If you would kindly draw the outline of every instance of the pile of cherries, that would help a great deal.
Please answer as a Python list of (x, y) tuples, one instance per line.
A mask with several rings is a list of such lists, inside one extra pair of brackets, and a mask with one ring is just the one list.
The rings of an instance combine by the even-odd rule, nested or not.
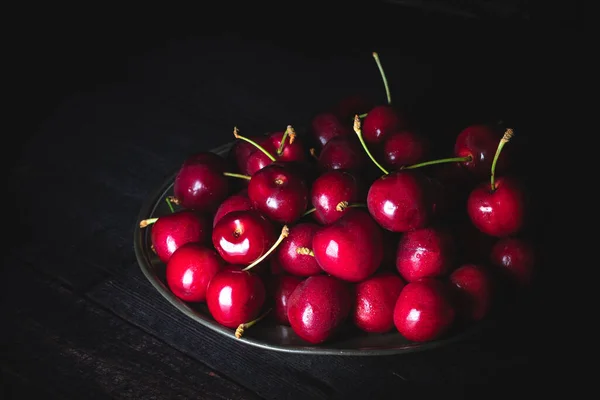
[(344, 100), (333, 110), (315, 116), (306, 132), (298, 135), (292, 127), (263, 136), (244, 136), (234, 127), (235, 141), (227, 157), (203, 151), (186, 158), (174, 180), (173, 195), (166, 198), (172, 212), (139, 222), (141, 227), (151, 229), (151, 248), (165, 266), (166, 283), (174, 295), (186, 303), (204, 303), (213, 319), (241, 336), (244, 330), (266, 317), (288, 326), (306, 343), (317, 344), (334, 339), (345, 325), (370, 334), (396, 332), (411, 341), (424, 342), (442, 338), (458, 326), (464, 326), (487, 317), (506, 287), (519, 292), (531, 283), (535, 271), (534, 248), (523, 232), (528, 220), (527, 194), (520, 179), (511, 174), (511, 144), (502, 150), (516, 133), (495, 124), (469, 126), (457, 134), (453, 153), (442, 159), (429, 160), (430, 140), (409, 125), (402, 111), (392, 106), (389, 90), (378, 56), (374, 53), (387, 92), (388, 102), (370, 107), (353, 98)]

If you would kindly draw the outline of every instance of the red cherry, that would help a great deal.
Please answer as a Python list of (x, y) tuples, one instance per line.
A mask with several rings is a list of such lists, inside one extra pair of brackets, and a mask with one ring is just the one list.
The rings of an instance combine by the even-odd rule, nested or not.
[[(460, 132), (455, 143), (454, 152), (457, 157), (462, 157), (471, 156), (473, 161), (464, 162), (460, 164), (478, 178), (483, 178), (489, 175), (492, 164), (499, 142), (503, 135), (503, 133), (500, 129), (494, 128), (488, 125), (473, 125)], [(509, 163), (510, 157), (507, 155), (498, 159), (496, 170), (500, 173), (505, 172)]]
[(404, 232), (424, 227), (428, 224), (432, 214), (431, 193), (427, 178), (416, 170), (404, 170), (384, 175), (373, 182), (368, 192), (367, 199), (367, 206), (370, 213), (380, 226), (393, 232)]
[(354, 171), (361, 171), (367, 164), (367, 158), (358, 140), (354, 137), (342, 136), (338, 136), (330, 140), (325, 144), (318, 157), (318, 164), (321, 171), (339, 170)]
[[(257, 150), (255, 146), (251, 143), (241, 140), (236, 140), (230, 150), (228, 154), (228, 159), (232, 163), (236, 164), (240, 173), (248, 175), (252, 175), (247, 171), (248, 159), (251, 154)], [(266, 137), (260, 137), (250, 137), (251, 140), (257, 143), (262, 144), (266, 141)]]
[(470, 193), (467, 204), (467, 210), (470, 218), (475, 227), (485, 234), (496, 237), (506, 237), (518, 233), (524, 225), (525, 209), (525, 199), (523, 191), (520, 185), (515, 179), (506, 177), (501, 177), (496, 180), (495, 185), (496, 189), (492, 191), (489, 183), (486, 182), (479, 185)]
[(218, 208), (215, 213), (213, 220), (213, 228), (219, 220), (230, 212), (235, 211), (241, 211), (248, 210), (252, 209), (252, 204), (250, 200), (247, 195), (246, 191), (241, 192), (230, 196), (223, 201)]
[(456, 319), (456, 312), (448, 286), (443, 282), (434, 278), (424, 278), (418, 281), (407, 283), (402, 290), (395, 305), (394, 314), (394, 323), (399, 333), (409, 340), (419, 342), (425, 342), (440, 338), (448, 332)]
[(307, 278), (297, 286), (288, 299), (287, 305), (288, 320), (294, 332), (302, 339), (313, 344), (318, 344), (324, 342), (332, 337), (349, 315), (352, 307), (352, 294), (347, 284), (333, 277), (324, 275), (315, 275)]
[(361, 200), (359, 183), (356, 177), (347, 171), (337, 170), (326, 172), (319, 176), (314, 182), (311, 188), (311, 202), (315, 210), (313, 213), (314, 217), (319, 223), (327, 225), (336, 221), (348, 211), (347, 205)]
[(442, 277), (449, 273), (453, 265), (455, 257), (455, 244), (453, 236), (444, 228), (436, 227), (427, 227), (404, 233), (400, 239), (397, 250), (396, 261), (396, 267), (401, 276), (408, 282), (412, 282), (427, 277), (431, 278)]
[(356, 299), (353, 311), (353, 320), (356, 326), (365, 332), (376, 333), (383, 333), (388, 332), (394, 328), (394, 323), (393, 319), (395, 304), (405, 284), (405, 282), (398, 275), (388, 272), (383, 272), (372, 276), (357, 284), (355, 288)]
[(164, 215), (156, 219), (151, 226), (151, 242), (155, 252), (162, 262), (167, 263), (174, 252), (180, 247), (188, 243), (204, 243), (208, 237), (209, 233), (209, 227), (204, 217), (193, 211), (189, 210), (183, 210), (173, 213)]
[(313, 223), (298, 223), (290, 228), (288, 236), (281, 243), (277, 249), (276, 258), (281, 269), (290, 274), (303, 277), (319, 274), (323, 272), (312, 253), (312, 243), (314, 234), (321, 228)]
[(266, 299), (266, 293), (264, 285), (260, 278), (255, 274), (237, 269), (227, 268), (214, 275), (208, 286), (206, 294), (206, 303), (211, 316), (221, 325), (231, 328), (236, 328), (241, 324), (254, 320), (258, 315)]
[(272, 164), (265, 167), (253, 175), (248, 186), (248, 195), (255, 208), (261, 211), (271, 220), (283, 223), (292, 223), (298, 220), (306, 210), (308, 203), (308, 188), (303, 178), (296, 173), (293, 169), (281, 164)]
[(223, 199), (228, 195), (229, 187), (228, 178), (222, 174), (226, 172), (224, 167), (226, 164), (224, 159), (220, 162), (215, 162), (214, 155), (208, 155), (196, 155), (185, 161), (176, 175), (173, 188), (175, 199), (180, 206), (187, 209), (193, 209), (205, 211), (214, 211)]
[(274, 302), (274, 316), (277, 322), (284, 325), (290, 325), (287, 313), (288, 304), (290, 295), (294, 290), (303, 280), (302, 278), (296, 276), (286, 275), (273, 276), (270, 282), (270, 294)]
[[(268, 155), (263, 152), (263, 151), (256, 149), (249, 155), (247, 160), (245, 169), (247, 175), (252, 176), (257, 172), (267, 166), (272, 164), (274, 161), (270, 159)], [(275, 153), (275, 149), (274, 149), (269, 145), (265, 145), (263, 148), (271, 153)]]
[(426, 140), (422, 135), (410, 130), (404, 130), (392, 133), (386, 138), (383, 144), (383, 160), (386, 165), (393, 169), (397, 169), (400, 167), (418, 163), (424, 161), (428, 153), (428, 144)]
[(359, 282), (372, 275), (380, 265), (383, 257), (383, 236), (380, 228), (367, 212), (357, 208), (353, 208), (335, 222), (317, 231), (313, 237), (312, 249), (317, 262), (325, 272), (340, 279), (351, 282)]
[(362, 123), (362, 132), (364, 140), (368, 143), (380, 143), (394, 132), (405, 129), (407, 127), (404, 118), (400, 117), (397, 111), (389, 105), (380, 105), (371, 109), (368, 114), (364, 119)]
[(315, 140), (321, 148), (327, 144), (333, 137), (345, 137), (352, 136), (353, 134), (349, 127), (341, 122), (339, 118), (333, 113), (322, 113), (315, 116), (312, 121), (312, 133)]
[(295, 133), (290, 136), (288, 135), (280, 155), (278, 150), (281, 148), (281, 143), (285, 132), (274, 132), (269, 135), (268, 139), (270, 142), (269, 148), (275, 150), (271, 153), (281, 162), (303, 162), (307, 160), (307, 152), (303, 142), (302, 138), (297, 137)]
[(526, 286), (531, 283), (535, 270), (535, 258), (534, 249), (531, 243), (525, 239), (512, 237), (498, 240), (494, 245), (491, 251), (491, 261), (493, 265), (500, 268), (511, 280), (521, 286)]
[(212, 242), (214, 247), (222, 258), (227, 262), (232, 264), (247, 265), (253, 262), (270, 249), (276, 239), (274, 228), (272, 224), (264, 215), (257, 211), (253, 210), (247, 210), (243, 211), (233, 211), (222, 217), (218, 222), (213, 229), (212, 238)]
[(196, 243), (189, 243), (178, 248), (173, 254), (169, 260), (166, 267), (166, 281), (173, 294), (182, 300), (188, 302), (204, 302), (206, 299), (206, 292), (208, 284), (216, 273), (220, 270), (224, 263), (214, 250)]
[(490, 311), (492, 305), (494, 285), (492, 277), (487, 269), (481, 265), (475, 264), (463, 264), (452, 272), (449, 277), (450, 282), (456, 287), (457, 298), (457, 313), (468, 321), (478, 321), (484, 318)]

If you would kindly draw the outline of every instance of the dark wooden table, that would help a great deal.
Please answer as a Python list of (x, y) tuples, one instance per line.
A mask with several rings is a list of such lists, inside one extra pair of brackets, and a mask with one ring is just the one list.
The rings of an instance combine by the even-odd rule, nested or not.
[(305, 21), (301, 28), (312, 32), (304, 35), (287, 31), (278, 20), (269, 27), (282, 33), (242, 31), (202, 36), (181, 30), (170, 36), (161, 32), (124, 36), (124, 24), (114, 36), (88, 36), (86, 40), (94, 49), (65, 44), (51, 57), (49, 43), (63, 37), (58, 34), (39, 45), (40, 56), (23, 67), (30, 73), (29, 110), (21, 148), (3, 150), (15, 159), (9, 179), (5, 255), (2, 297), (1, 363), (4, 398), (143, 399), (264, 399), (379, 398), (387, 394), (402, 396), (412, 383), (456, 385), (484, 384), (540, 390), (554, 367), (541, 340), (548, 328), (539, 297), (509, 324), (499, 325), (472, 340), (421, 353), (384, 357), (302, 356), (250, 348), (201, 327), (169, 305), (146, 280), (137, 265), (132, 246), (132, 234), (139, 208), (150, 193), (193, 151), (213, 148), (230, 140), (233, 125), (250, 134), (278, 130), (289, 124), (304, 125), (314, 115), (347, 94), (364, 93), (384, 102), (384, 91), (370, 52), (378, 49), (389, 77), (395, 102), (408, 107), (426, 121), (443, 121), (449, 135), (473, 121), (494, 118), (505, 119), (525, 129), (532, 127), (528, 111), (535, 91), (536, 69), (542, 62), (531, 48), (548, 49), (546, 42), (522, 26), (494, 20), (483, 23), (461, 16), (443, 17), (406, 11), (366, 22), (360, 29), (335, 20), (322, 35), (313, 34), (325, 21)]

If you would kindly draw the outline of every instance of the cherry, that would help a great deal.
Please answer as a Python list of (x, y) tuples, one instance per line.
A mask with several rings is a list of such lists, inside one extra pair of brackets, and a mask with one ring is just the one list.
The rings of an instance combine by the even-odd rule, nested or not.
[(313, 236), (320, 228), (316, 223), (299, 223), (295, 225), (290, 229), (288, 237), (284, 239), (277, 249), (276, 256), (272, 258), (277, 260), (278, 264), (281, 269), (286, 272), (293, 275), (303, 277), (319, 274), (323, 272), (315, 258), (312, 249)]
[(220, 270), (223, 265), (223, 261), (217, 254), (215, 250), (196, 243), (188, 243), (178, 248), (173, 254), (166, 265), (166, 281), (170, 289), (177, 297), (186, 302), (204, 302), (206, 299), (206, 291), (209, 283), (215, 274)]
[(319, 147), (322, 148), (334, 137), (345, 137), (352, 136), (352, 133), (348, 126), (342, 123), (336, 114), (332, 113), (322, 113), (315, 116), (312, 120), (312, 134)]
[(207, 222), (203, 216), (192, 210), (182, 210), (156, 218), (147, 219), (140, 222), (141, 229), (151, 224), (151, 240), (152, 246), (159, 259), (166, 264), (171, 256), (177, 249), (185, 244), (194, 242), (199, 243), (204, 243), (209, 234), (209, 227)]
[(353, 310), (353, 320), (355, 325), (363, 331), (371, 333), (383, 333), (388, 332), (394, 328), (394, 323), (393, 319), (395, 304), (405, 284), (401, 277), (396, 274), (389, 272), (380, 272), (355, 285), (355, 294), (356, 298)]
[(318, 344), (324, 342), (334, 336), (342, 324), (348, 317), (352, 308), (352, 294), (347, 284), (333, 277), (325, 275), (316, 275), (307, 278), (297, 286), (288, 299), (287, 304), (287, 311), (288, 319), (293, 331), (302, 339), (312, 344)]
[(282, 164), (271, 164), (256, 172), (252, 177), (248, 186), (248, 195), (254, 207), (262, 212), (271, 220), (283, 223), (291, 223), (297, 221), (303, 214), (306, 210), (308, 203), (308, 188), (303, 178), (292, 169)]
[(450, 271), (455, 260), (455, 242), (453, 237), (446, 229), (438, 227), (427, 227), (404, 233), (400, 239), (397, 250), (396, 259), (396, 266), (399, 273), (407, 282), (412, 282), (425, 277), (435, 278), (446, 276)]
[(294, 290), (303, 280), (302, 278), (290, 275), (280, 275), (278, 276), (274, 276), (270, 281), (269, 293), (274, 301), (274, 316), (277, 322), (284, 325), (290, 325), (287, 312), (289, 297)]
[[(502, 136), (502, 132), (492, 126), (479, 124), (468, 127), (460, 132), (456, 139), (454, 150), (455, 155), (459, 157), (470, 156), (471, 160), (461, 164), (477, 178), (483, 178), (489, 173), (498, 143)], [(504, 172), (509, 163), (509, 158), (505, 157), (498, 161), (498, 172)]]
[(355, 175), (343, 170), (334, 170), (326, 172), (321, 175), (313, 182), (310, 195), (312, 205), (315, 209), (314, 213), (314, 217), (320, 224), (330, 224), (337, 220), (349, 210), (348, 205), (362, 200), (360, 190), (360, 185), (358, 180)]
[(512, 282), (522, 287), (529, 285), (531, 283), (535, 270), (535, 258), (534, 249), (531, 243), (525, 239), (513, 237), (498, 239), (492, 248), (491, 253), (491, 262), (494, 266), (498, 267), (510, 278)]
[(255, 274), (237, 269), (231, 268), (225, 268), (215, 274), (208, 285), (206, 293), (206, 303), (211, 316), (220, 324), (226, 327), (232, 328), (236, 328), (240, 325), (252, 320), (258, 316), (266, 298), (266, 291), (262, 280)]
[(268, 165), (276, 161), (276, 159), (273, 155), (276, 149), (273, 146), (272, 140), (268, 137), (261, 138), (257, 141), (246, 137), (239, 134), (239, 129), (235, 126), (233, 132), (235, 138), (239, 141), (243, 141), (254, 147), (254, 150), (247, 155), (247, 159), (242, 169), (243, 173), (251, 176), (256, 172)]
[(315, 233), (313, 237), (312, 249), (317, 262), (326, 273), (343, 280), (351, 282), (359, 282), (372, 275), (380, 265), (383, 257), (383, 236), (380, 228), (368, 213), (358, 208), (353, 208), (333, 223), (324, 227)]
[(358, 172), (365, 168), (367, 163), (364, 152), (361, 148), (360, 144), (354, 137), (348, 136), (337, 136), (328, 141), (324, 146), (318, 157), (318, 164), (321, 171), (340, 170), (345, 170), (353, 172)]
[[(248, 159), (251, 154), (257, 150), (255, 146), (250, 142), (242, 140), (236, 140), (230, 149), (228, 153), (227, 159), (238, 167), (238, 171), (244, 174), (252, 175), (248, 172), (247, 167)], [(266, 137), (257, 136), (248, 138), (253, 142), (263, 144), (267, 139)]]
[(281, 162), (303, 162), (307, 160), (307, 152), (301, 138), (298, 138), (294, 129), (290, 124), (284, 132), (276, 132), (267, 136), (270, 143), (269, 147), (275, 149), (276, 159)]
[(449, 285), (435, 278), (424, 278), (417, 281), (407, 283), (402, 290), (395, 305), (394, 312), (394, 323), (400, 334), (410, 341), (423, 342), (438, 339), (447, 333), (453, 324), (457, 313), (451, 294)]
[(363, 136), (366, 142), (374, 144), (383, 142), (388, 136), (397, 131), (406, 128), (406, 125), (400, 117), (395, 109), (388, 105), (381, 105), (375, 107), (369, 111), (363, 122), (362, 127)]
[(524, 224), (525, 209), (525, 199), (522, 187), (516, 179), (508, 177), (501, 177), (495, 180), (495, 172), (496, 162), (504, 145), (512, 138), (513, 131), (508, 129), (500, 142), (492, 165), (491, 184), (483, 183), (474, 188), (469, 195), (467, 203), (467, 212), (474, 226), (482, 232), (495, 237), (506, 237), (518, 233)]
[(490, 311), (492, 304), (494, 293), (494, 286), (492, 276), (486, 268), (478, 264), (463, 264), (453, 271), (449, 277), (450, 282), (456, 287), (456, 298), (457, 314), (467, 321), (478, 321), (484, 318)]
[[(404, 130), (391, 133), (383, 143), (383, 162), (389, 167), (393, 169), (423, 161), (428, 153), (428, 144), (424, 136), (411, 130)], [(365, 132), (363, 126), (363, 134)]]
[(418, 171), (408, 170), (403, 170), (382, 176), (373, 182), (368, 191), (367, 198), (367, 206), (370, 213), (380, 226), (392, 232), (404, 232), (425, 227), (429, 222), (432, 216), (432, 194), (426, 177)]
[(244, 190), (239, 193), (230, 196), (223, 201), (217, 209), (214, 215), (213, 222), (213, 228), (219, 220), (230, 212), (235, 211), (241, 211), (248, 210), (252, 209), (252, 203), (248, 197), (247, 192)]
[(228, 178), (224, 175), (226, 162), (223, 158), (221, 162), (217, 162), (214, 157), (222, 157), (212, 154), (196, 155), (186, 160), (180, 168), (175, 178), (173, 189), (175, 203), (186, 209), (193, 209), (205, 211), (214, 211), (222, 200), (228, 195), (229, 187)]
[(242, 211), (232, 211), (221, 218), (213, 228), (212, 239), (212, 244), (222, 258), (227, 262), (233, 264), (246, 265), (251, 263), (258, 259), (266, 252), (275, 241), (275, 237), (274, 228), (271, 222), (261, 213), (255, 210), (244, 210)]

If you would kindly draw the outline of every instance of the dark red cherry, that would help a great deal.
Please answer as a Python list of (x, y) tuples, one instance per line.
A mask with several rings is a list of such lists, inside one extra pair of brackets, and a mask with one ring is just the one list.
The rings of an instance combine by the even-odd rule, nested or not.
[(217, 162), (213, 158), (217, 155), (208, 155), (196, 155), (186, 160), (180, 168), (175, 178), (173, 189), (175, 199), (180, 206), (187, 209), (192, 209), (204, 211), (214, 211), (225, 197), (227, 197), (229, 189), (229, 178), (223, 175), (225, 171), (225, 161)]
[(368, 115), (364, 119), (362, 123), (362, 134), (366, 143), (380, 143), (391, 134), (397, 131), (405, 129), (407, 125), (404, 118), (400, 115), (398, 111), (388, 105), (379, 105), (368, 111)]
[(206, 303), (211, 316), (221, 325), (231, 328), (236, 328), (241, 324), (249, 322), (255, 319), (259, 314), (266, 298), (266, 291), (262, 280), (256, 275), (252, 273), (231, 268), (226, 268), (213, 276), (208, 286), (206, 294)]
[(337, 115), (333, 113), (322, 113), (315, 116), (312, 121), (312, 133), (315, 140), (319, 147), (321, 148), (327, 144), (333, 137), (345, 137), (354, 135), (348, 124), (342, 123)]
[(493, 246), (491, 252), (491, 262), (508, 276), (511, 281), (523, 287), (530, 284), (534, 275), (536, 262), (535, 261), (535, 255), (533, 246), (530, 241), (522, 238), (511, 237), (498, 240)]
[(210, 227), (204, 217), (193, 211), (189, 210), (182, 210), (159, 217), (151, 226), (151, 242), (154, 250), (161, 261), (167, 263), (174, 252), (180, 247), (188, 243), (203, 243), (207, 240), (210, 233)]
[(359, 182), (355, 175), (349, 172), (341, 170), (333, 170), (324, 173), (315, 180), (311, 188), (311, 202), (315, 210), (313, 213), (314, 218), (320, 223), (326, 225), (334, 222), (348, 211), (347, 205), (362, 201)]
[[(236, 140), (232, 146), (227, 156), (231, 163), (237, 166), (239, 172), (243, 174), (252, 175), (248, 173), (247, 166), (249, 156), (257, 149), (253, 144), (243, 140)], [(250, 137), (250, 139), (257, 143), (261, 144), (266, 140), (266, 136), (257, 136), (255, 137)]]
[(353, 312), (353, 320), (355, 325), (362, 330), (371, 333), (383, 333), (388, 332), (394, 328), (394, 323), (393, 318), (395, 305), (398, 298), (405, 283), (397, 274), (389, 272), (383, 272), (374, 275), (361, 282), (357, 283), (355, 287), (355, 293), (356, 297)]
[(287, 314), (288, 303), (290, 295), (298, 285), (302, 282), (302, 278), (290, 275), (280, 275), (271, 277), (270, 286), (270, 296), (272, 297), (274, 304), (273, 308), (275, 320), (279, 323), (285, 325), (289, 325), (289, 320)]
[(223, 201), (218, 208), (215, 213), (213, 220), (213, 228), (219, 220), (224, 216), (230, 212), (235, 211), (241, 211), (248, 210), (252, 209), (252, 204), (248, 196), (245, 190), (230, 196)]
[(492, 276), (485, 266), (477, 264), (463, 264), (453, 271), (449, 277), (450, 282), (456, 287), (456, 296), (457, 313), (464, 319), (468, 321), (478, 321), (484, 318), (490, 312), (494, 294), (494, 284)]
[(411, 130), (404, 130), (391, 133), (383, 142), (383, 161), (386, 165), (394, 170), (404, 166), (415, 164), (424, 161), (428, 154), (428, 143), (424, 136)]
[(285, 132), (274, 132), (269, 135), (268, 139), (270, 142), (269, 149), (275, 149), (271, 154), (280, 162), (305, 162), (307, 159), (307, 150), (303, 142), (303, 139), (294, 134), (292, 139), (289, 135), (287, 138), (282, 151), (281, 154), (278, 153), (284, 133)]
[(354, 172), (361, 171), (367, 164), (367, 157), (360, 143), (356, 137), (342, 136), (338, 136), (328, 141), (321, 151), (318, 157), (318, 164), (321, 171), (340, 170), (345, 170)]
[[(456, 139), (454, 152), (457, 157), (461, 157), (472, 156), (472, 161), (460, 163), (461, 165), (472, 173), (476, 177), (482, 179), (489, 177), (493, 159), (497, 150), (499, 142), (503, 135), (504, 131), (496, 127), (481, 124), (470, 126), (460, 132)], [(506, 149), (504, 154), (499, 157), (496, 166), (496, 173), (501, 174), (505, 172), (510, 163), (510, 149)]]
[(166, 267), (166, 281), (171, 291), (180, 299), (187, 302), (204, 302), (206, 299), (206, 291), (209, 283), (215, 274), (220, 270), (223, 265), (223, 261), (213, 249), (196, 243), (188, 243), (178, 248), (173, 254), (169, 260)]
[(277, 248), (276, 256), (272, 258), (277, 260), (278, 264), (281, 269), (286, 272), (293, 275), (303, 277), (319, 274), (323, 272), (312, 253), (312, 243), (314, 234), (321, 228), (317, 224), (311, 223), (299, 223), (292, 226), (289, 231), (288, 237), (284, 239)]
[(266, 252), (274, 244), (276, 237), (273, 224), (260, 212), (253, 210), (246, 210), (242, 211), (233, 211), (222, 217), (213, 228), (212, 237), (212, 242), (214, 247), (222, 258), (228, 263), (242, 265), (248, 265), (256, 260)]

